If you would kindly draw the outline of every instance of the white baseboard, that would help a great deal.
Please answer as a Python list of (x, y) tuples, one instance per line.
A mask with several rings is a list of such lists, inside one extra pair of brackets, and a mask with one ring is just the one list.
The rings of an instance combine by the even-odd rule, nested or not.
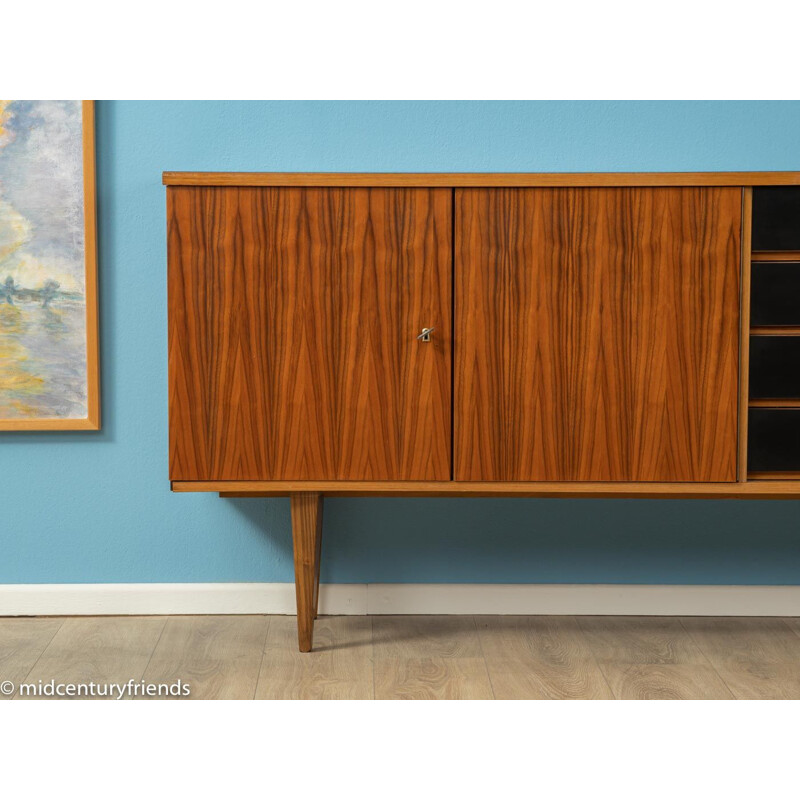
[[(750, 616), (800, 616), (800, 586), (736, 586), (537, 584), (328, 584), (321, 587), (319, 613), (333, 615), (388, 614), (494, 614)], [(0, 584), (0, 616), (67, 615), (257, 614), (295, 614), (294, 583), (197, 583), (187, 584)]]

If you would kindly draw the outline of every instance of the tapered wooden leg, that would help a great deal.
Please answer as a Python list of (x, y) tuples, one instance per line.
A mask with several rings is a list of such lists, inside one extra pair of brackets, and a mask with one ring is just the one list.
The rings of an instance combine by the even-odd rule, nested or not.
[(314, 586), (313, 611), (313, 619), (316, 620), (318, 615), (319, 592), (320, 578), (321, 551), (322, 535), (322, 512), (323, 504), (322, 497), (320, 495), (318, 517), (319, 517), (318, 530), (316, 538), (316, 549), (315, 558), (316, 568)]
[(297, 608), (297, 619), (299, 648), (301, 652), (309, 652), (312, 647), (314, 621), (317, 615), (319, 588), (319, 577), (322, 525), (323, 496), (318, 493), (298, 493), (291, 495), (291, 510)]

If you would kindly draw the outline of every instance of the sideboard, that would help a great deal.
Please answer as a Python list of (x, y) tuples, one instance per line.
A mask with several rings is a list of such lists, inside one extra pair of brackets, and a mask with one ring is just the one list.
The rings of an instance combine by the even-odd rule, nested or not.
[(323, 496), (336, 495), (749, 498), (800, 498), (800, 173), (391, 174), (167, 173), (169, 353), (169, 475), (173, 492), (210, 491), (225, 496), (290, 496), (300, 651), (310, 651), (318, 601)]

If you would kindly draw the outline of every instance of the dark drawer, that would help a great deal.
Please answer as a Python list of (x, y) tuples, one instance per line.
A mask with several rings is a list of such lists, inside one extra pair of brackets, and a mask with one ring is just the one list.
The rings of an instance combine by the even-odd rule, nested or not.
[(753, 193), (752, 246), (752, 250), (800, 250), (800, 187), (755, 187)]
[(751, 277), (751, 324), (776, 326), (787, 325), (800, 325), (800, 262), (787, 262), (761, 263), (757, 262), (752, 264)]
[(800, 409), (750, 409), (748, 428), (748, 470), (752, 472), (791, 471), (800, 471)]
[(800, 336), (750, 336), (750, 378), (749, 395), (751, 399), (790, 398), (800, 399)]

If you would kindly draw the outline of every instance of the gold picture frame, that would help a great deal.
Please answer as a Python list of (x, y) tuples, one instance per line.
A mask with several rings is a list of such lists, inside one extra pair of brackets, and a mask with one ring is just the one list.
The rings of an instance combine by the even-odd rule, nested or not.
[[(83, 194), (84, 266), (83, 299), (85, 306), (85, 416), (5, 416), (0, 405), (0, 431), (100, 430), (99, 364), (97, 272), (96, 211), (96, 169), (94, 100), (81, 102)], [(5, 301), (8, 305), (13, 305), (12, 295), (8, 292)], [(44, 380), (36, 375), (28, 377), (29, 382)], [(3, 373), (0, 369), (0, 392), (3, 391)], [(13, 278), (6, 278), (12, 289), (16, 289)], [(46, 296), (40, 308), (47, 308), (48, 302)], [(58, 283), (52, 281), (51, 285), (58, 287)], [(0, 309), (4, 301), (0, 296)], [(10, 383), (13, 376), (7, 379)]]

